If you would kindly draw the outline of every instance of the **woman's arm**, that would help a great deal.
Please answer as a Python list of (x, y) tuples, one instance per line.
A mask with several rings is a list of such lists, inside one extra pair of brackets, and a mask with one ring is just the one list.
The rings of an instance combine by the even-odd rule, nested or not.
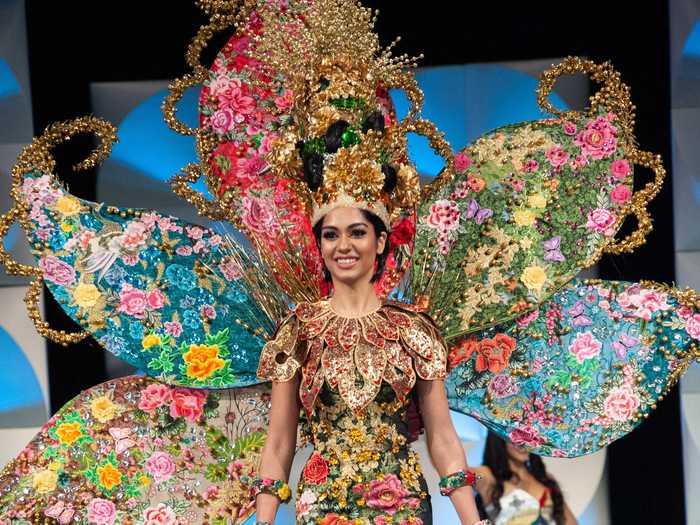
[[(461, 469), (466, 469), (467, 465), (463, 447), (454, 429), (450, 415), (443, 380), (427, 381), (419, 380), (417, 386), (420, 403), (421, 413), (425, 428), (428, 448), (433, 464), (441, 476), (451, 474)], [(453, 491), (450, 496), (452, 502), (463, 525), (472, 525), (480, 520), (474, 499), (472, 487), (466, 486)]]
[[(293, 380), (286, 382), (273, 382), (272, 387), (270, 421), (267, 438), (262, 454), (259, 477), (287, 481), (296, 448), (297, 428), (300, 408), (298, 399), (299, 379), (298, 373)], [(258, 521), (273, 523), (280, 502), (278, 498), (269, 494), (261, 493), (256, 497), (256, 512)]]

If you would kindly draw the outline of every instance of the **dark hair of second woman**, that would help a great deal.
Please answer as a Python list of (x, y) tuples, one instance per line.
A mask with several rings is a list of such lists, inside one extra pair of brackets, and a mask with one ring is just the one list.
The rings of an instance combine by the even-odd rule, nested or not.
[[(375, 272), (370, 280), (374, 284), (381, 276), (385, 268), (386, 263), (390, 250), (390, 242), (388, 238), (388, 231), (383, 221), (375, 214), (366, 210), (360, 210), (365, 218), (373, 227), (376, 237), (378, 237), (383, 233), (387, 233), (387, 238), (383, 252), (377, 256), (377, 263)], [(313, 232), (317, 245), (320, 250), (324, 219), (322, 217), (313, 228)], [(329, 272), (324, 267), (324, 278), (327, 282), (331, 282), (331, 277)]]
[[(500, 500), (504, 492), (504, 482), (512, 480), (514, 475), (510, 468), (505, 441), (493, 433), (489, 432), (486, 442), (483, 461), (483, 465), (490, 469), (496, 481), (490, 494), (488, 495), (497, 512), (500, 512)], [(565, 523), (564, 510), (564, 499), (560, 488), (557, 482), (547, 474), (543, 461), (538, 455), (530, 454), (526, 466), (530, 474), (540, 483), (549, 489), (553, 505), (553, 518), (557, 524)]]

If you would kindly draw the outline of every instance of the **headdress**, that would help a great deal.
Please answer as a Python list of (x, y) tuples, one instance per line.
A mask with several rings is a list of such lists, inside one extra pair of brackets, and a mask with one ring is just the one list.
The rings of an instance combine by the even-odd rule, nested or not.
[[(422, 104), (422, 94), (410, 69), (416, 60), (405, 55), (392, 57), (391, 46), (383, 49), (373, 28), (377, 14), (355, 2), (336, 0), (286, 2), (249, 2), (237, 33), (218, 56), (205, 82), (200, 101), (201, 127), (196, 131), (200, 153), (208, 160), (206, 178), (215, 201), (206, 202), (184, 183), (193, 180), (182, 177), (175, 182), (175, 191), (198, 204), (201, 212), (234, 222), (263, 252), (269, 253), (268, 264), (279, 269), (288, 292), (295, 300), (313, 300), (321, 275), (320, 259), (311, 230), (326, 213), (342, 205), (370, 211), (380, 218), (388, 229), (414, 230), (416, 208), (420, 195), (419, 177), (407, 156), (407, 132), (425, 134), (450, 164), (451, 150), (434, 126), (417, 118)], [(392, 244), (386, 273), (377, 286), (381, 295), (390, 292), (406, 269), (412, 250), (412, 238)], [(403, 89), (412, 107), (399, 122), (389, 96), (389, 89)], [(289, 274), (311, 281), (290, 286)]]

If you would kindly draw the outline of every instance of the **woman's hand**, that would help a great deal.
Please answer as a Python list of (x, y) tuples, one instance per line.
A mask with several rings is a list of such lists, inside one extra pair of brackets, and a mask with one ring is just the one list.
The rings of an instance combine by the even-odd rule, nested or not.
[[(417, 387), (420, 403), (421, 414), (425, 428), (428, 448), (433, 464), (441, 476), (451, 474), (461, 469), (468, 469), (463, 447), (452, 423), (443, 381), (428, 381), (418, 380)], [(466, 486), (453, 491), (450, 495), (451, 500), (463, 525), (471, 525), (476, 523), (480, 520), (474, 499), (472, 487)]]
[[(269, 430), (262, 454), (259, 476), (287, 481), (296, 449), (297, 431), (300, 407), (298, 398), (299, 384), (299, 378), (298, 373), (293, 380), (286, 382), (273, 382), (272, 391)], [(279, 504), (278, 497), (262, 493), (256, 497), (256, 514), (259, 521), (273, 523)]]

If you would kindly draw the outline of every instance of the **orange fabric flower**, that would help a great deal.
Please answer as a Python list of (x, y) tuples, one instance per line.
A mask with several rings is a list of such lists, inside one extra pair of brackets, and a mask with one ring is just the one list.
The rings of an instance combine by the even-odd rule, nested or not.
[(511, 355), (516, 346), (516, 341), (512, 337), (500, 333), (495, 335), (493, 339), (485, 339), (480, 342), (477, 359), (475, 365), (476, 372), (484, 372), (487, 370), (497, 374), (504, 370), (507, 366)]
[(325, 482), (329, 473), (329, 465), (319, 453), (315, 453), (309, 458), (303, 471), (304, 479), (307, 482), (313, 484), (321, 484)]
[(56, 434), (59, 438), (60, 443), (66, 445), (70, 446), (78, 439), (83, 436), (81, 426), (79, 422), (74, 422), (70, 423), (63, 423), (56, 428)]
[(219, 351), (218, 346), (198, 345), (193, 344), (183, 356), (184, 361), (188, 364), (187, 371), (187, 375), (202, 381), (208, 378), (216, 371), (222, 369), (225, 365), (225, 361), (218, 357)]
[(108, 490), (110, 490), (121, 483), (122, 475), (111, 463), (108, 463), (103, 466), (97, 468), (97, 472), (100, 484)]
[(479, 345), (474, 338), (469, 338), (462, 341), (450, 351), (448, 358), (450, 368), (454, 368), (463, 362), (470, 360), (473, 354), (478, 351)]

